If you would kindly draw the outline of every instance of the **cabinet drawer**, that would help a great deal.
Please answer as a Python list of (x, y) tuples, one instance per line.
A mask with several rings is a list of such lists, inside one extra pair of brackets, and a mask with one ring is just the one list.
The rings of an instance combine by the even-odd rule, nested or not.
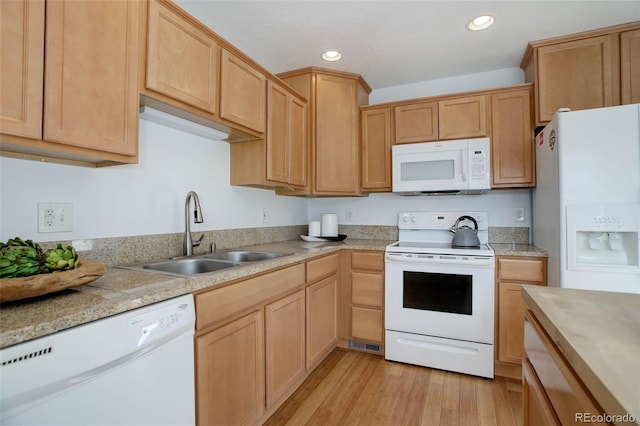
[(554, 344), (542, 329), (532, 313), (528, 311), (525, 318), (524, 328), (525, 340), (525, 348), (529, 361), (533, 367), (559, 419), (562, 424), (576, 424), (575, 413), (589, 413), (594, 416), (603, 413), (578, 377), (574, 374), (572, 369), (566, 362)]
[(383, 339), (383, 315), (381, 310), (357, 307), (352, 307), (351, 315), (352, 338), (373, 342), (382, 343)]
[(380, 274), (376, 274), (356, 272), (351, 272), (352, 292), (352, 304), (364, 305), (381, 308), (382, 306), (384, 290), (383, 289), (383, 278)]
[(535, 282), (545, 282), (545, 260), (541, 258), (498, 258), (498, 278), (501, 280), (513, 280)]
[(307, 282), (310, 283), (324, 277), (328, 276), (337, 272), (340, 265), (339, 253), (334, 253), (334, 254), (307, 262), (306, 265)]
[(373, 252), (363, 252), (355, 251), (351, 253), (351, 268), (353, 269), (375, 271), (383, 271), (384, 266), (384, 262), (383, 253)]
[(218, 289), (196, 295), (196, 328), (201, 329), (215, 322), (241, 312), (250, 307), (262, 303), (279, 295), (290, 291), (304, 284), (304, 264), (300, 264), (252, 278)]

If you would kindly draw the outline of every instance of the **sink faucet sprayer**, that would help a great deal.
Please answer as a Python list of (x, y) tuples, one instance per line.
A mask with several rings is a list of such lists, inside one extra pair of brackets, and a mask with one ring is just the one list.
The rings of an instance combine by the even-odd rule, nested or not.
[(195, 204), (194, 215), (194, 223), (203, 223), (203, 218), (200, 204), (198, 196), (195, 191), (191, 191), (186, 195), (185, 206), (185, 233), (183, 242), (184, 244), (183, 255), (190, 256), (193, 254), (193, 247), (198, 247), (204, 237), (204, 233), (195, 241), (193, 241), (190, 230), (189, 209), (191, 197), (193, 199)]

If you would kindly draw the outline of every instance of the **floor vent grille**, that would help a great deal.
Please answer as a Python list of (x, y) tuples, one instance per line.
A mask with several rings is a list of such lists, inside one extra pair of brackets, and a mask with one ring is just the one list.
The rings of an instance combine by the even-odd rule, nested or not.
[(349, 347), (350, 349), (382, 355), (383, 353), (383, 349), (382, 345), (376, 344), (372, 344), (353, 340), (349, 340)]
[(15, 357), (6, 361), (2, 361), (1, 366), (6, 366), (14, 364), (28, 360), (34, 358), (50, 354), (53, 349), (52, 345), (43, 349), (33, 351), (29, 353)]

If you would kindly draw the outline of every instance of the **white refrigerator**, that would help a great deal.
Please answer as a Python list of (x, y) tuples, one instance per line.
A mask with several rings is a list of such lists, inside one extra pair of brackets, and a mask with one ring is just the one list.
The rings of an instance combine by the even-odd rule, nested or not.
[(629, 105), (570, 112), (558, 112), (553, 119), (536, 137), (536, 186), (533, 191), (533, 245), (548, 251), (548, 286), (632, 293), (640, 293), (640, 104)]

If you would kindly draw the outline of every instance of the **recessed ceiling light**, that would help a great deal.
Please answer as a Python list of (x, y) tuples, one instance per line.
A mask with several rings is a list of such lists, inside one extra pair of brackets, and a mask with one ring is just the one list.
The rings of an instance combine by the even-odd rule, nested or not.
[(341, 59), (342, 57), (342, 53), (336, 50), (325, 50), (327, 51), (323, 52), (321, 56), (323, 60), (331, 62), (337, 61)]
[(493, 24), (495, 20), (494, 16), (490, 15), (483, 15), (475, 18), (467, 23), (467, 29), (474, 31), (478, 31), (483, 30), (488, 28)]

